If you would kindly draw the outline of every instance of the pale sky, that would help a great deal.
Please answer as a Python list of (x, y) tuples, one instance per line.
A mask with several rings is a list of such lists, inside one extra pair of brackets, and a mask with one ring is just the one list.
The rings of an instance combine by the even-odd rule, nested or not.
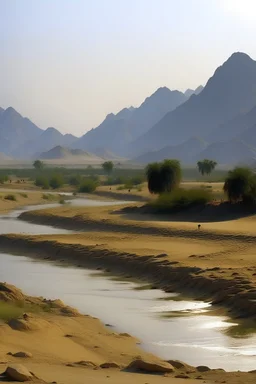
[(52, 125), (64, 133), (68, 132), (79, 135), (96, 126), (111, 112), (115, 113), (127, 106), (137, 106), (158, 88), (162, 86), (183, 91), (205, 83), (217, 67), (221, 64), (235, 51), (246, 52), (256, 60), (256, 0), (7, 0), (0, 0), (0, 106), (5, 107), (12, 106), (43, 129)]

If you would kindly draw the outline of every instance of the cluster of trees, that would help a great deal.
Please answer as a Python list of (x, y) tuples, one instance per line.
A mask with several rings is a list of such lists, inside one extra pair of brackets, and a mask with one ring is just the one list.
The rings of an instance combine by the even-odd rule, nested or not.
[(228, 197), (229, 201), (235, 203), (241, 201), (247, 204), (256, 204), (256, 176), (254, 172), (250, 169), (246, 167), (237, 167), (230, 171), (229, 172), (225, 180), (224, 186), (224, 190)]
[(202, 176), (211, 174), (213, 170), (214, 170), (217, 165), (217, 162), (214, 161), (209, 159), (205, 159), (201, 161), (198, 161), (197, 163), (197, 167), (199, 171), (202, 175)]
[(170, 192), (179, 185), (182, 176), (180, 162), (177, 160), (165, 160), (162, 162), (156, 163), (158, 162), (148, 164), (146, 168), (146, 173), (149, 191), (153, 194), (161, 194), (166, 192)]

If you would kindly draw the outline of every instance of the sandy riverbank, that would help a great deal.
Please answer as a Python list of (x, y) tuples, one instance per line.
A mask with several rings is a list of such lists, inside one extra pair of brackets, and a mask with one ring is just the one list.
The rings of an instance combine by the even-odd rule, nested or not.
[(125, 273), (147, 281), (167, 291), (177, 290), (201, 299), (213, 301), (217, 305), (223, 306), (234, 316), (256, 320), (256, 277), (255, 254), (256, 231), (253, 224), (256, 220), (254, 216), (237, 220), (209, 223), (205, 223), (206, 228), (198, 231), (193, 222), (173, 222), (161, 221), (157, 218), (147, 217), (147, 221), (143, 221), (143, 215), (124, 215), (120, 212), (120, 208), (102, 207), (63, 207), (54, 209), (29, 212), (22, 214), (23, 219), (36, 223), (54, 225), (66, 228), (83, 230), (84, 232), (70, 235), (34, 236), (0, 236), (0, 246), (2, 250), (21, 251), (25, 254), (36, 254), (40, 257), (49, 257), (54, 260), (63, 260), (72, 264), (95, 268), (104, 268), (120, 274)]
[[(89, 380), (90, 383), (101, 384), (108, 382), (112, 384), (121, 382), (126, 384), (133, 382), (140, 384), (160, 384), (167, 381), (171, 384), (196, 383), (200, 380), (205, 383), (219, 383), (223, 382), (235, 384), (255, 382), (255, 373), (227, 373), (222, 370), (209, 370), (203, 367), (194, 368), (183, 363), (171, 362), (165, 362), (152, 355), (141, 350), (137, 345), (138, 340), (127, 334), (118, 334), (105, 327), (99, 320), (86, 315), (79, 314), (75, 309), (66, 306), (59, 300), (54, 301), (26, 296), (18, 289), (5, 283), (0, 283), (0, 316), (5, 315), (5, 321), (0, 323), (0, 353), (1, 359), (0, 368), (3, 373), (9, 365), (16, 364), (21, 364), (41, 379), (33, 382), (44, 383), (50, 383), (57, 382), (61, 384), (81, 384)], [(137, 366), (144, 366), (144, 372), (134, 367), (136, 361)], [(6, 383), (10, 382), (3, 377), (1, 381)], [(156, 375), (157, 370), (162, 370)]]

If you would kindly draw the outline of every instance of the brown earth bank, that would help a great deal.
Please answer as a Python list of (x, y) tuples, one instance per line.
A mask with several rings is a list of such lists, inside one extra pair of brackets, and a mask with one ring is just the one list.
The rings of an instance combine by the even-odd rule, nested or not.
[(121, 334), (113, 332), (105, 327), (98, 319), (86, 315), (82, 315), (74, 309), (65, 305), (59, 300), (49, 300), (42, 298), (36, 298), (24, 295), (18, 288), (4, 283), (0, 283), (0, 339), (0, 369), (2, 373), (0, 377), (0, 382), (7, 383), (21, 381), (27, 381), (38, 383), (81, 384), (86, 382), (100, 384), (108, 382), (114, 384), (135, 382), (139, 384), (159, 384), (166, 382), (173, 384), (182, 384), (186, 382), (193, 384), (200, 382), (209, 383), (230, 383), (234, 384), (255, 383), (256, 377), (256, 372), (245, 373), (239, 372), (228, 373), (220, 369), (211, 370), (205, 366), (193, 367), (175, 360), (163, 361), (154, 356), (139, 349), (137, 340), (128, 334)]
[[(167, 291), (176, 290), (181, 291), (226, 307), (236, 317), (256, 319), (256, 268), (255, 264), (256, 222), (255, 216), (251, 216), (237, 220), (218, 222), (204, 223), (200, 231), (192, 222), (159, 221), (159, 217), (145, 215), (123, 214), (124, 207), (114, 209), (109, 207), (78, 208), (63, 207), (55, 209), (22, 213), (21, 218), (32, 222), (58, 226), (63, 228), (80, 229), (85, 233), (60, 236), (34, 237), (0, 237), (0, 247), (13, 250), (21, 248), (32, 253), (37, 249), (42, 249), (46, 247), (52, 258), (64, 259), (69, 262), (95, 268), (103, 267), (109, 269), (115, 273), (127, 273), (150, 282)], [(142, 220), (147, 217), (147, 221)]]

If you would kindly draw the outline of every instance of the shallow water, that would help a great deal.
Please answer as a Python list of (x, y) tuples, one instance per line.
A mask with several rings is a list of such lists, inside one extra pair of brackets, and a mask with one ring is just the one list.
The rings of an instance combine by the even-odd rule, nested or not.
[[(7, 281), (24, 290), (27, 294), (43, 296), (49, 298), (60, 298), (66, 303), (77, 308), (83, 313), (98, 317), (105, 323), (111, 324), (118, 332), (127, 332), (139, 338), (142, 342), (142, 347), (151, 352), (165, 359), (179, 359), (193, 365), (207, 365), (213, 368), (223, 368), (227, 370), (252, 370), (256, 368), (256, 336), (250, 336), (243, 332), (243, 337), (233, 337), (237, 333), (229, 331), (237, 329), (223, 317), (212, 316), (210, 304), (194, 301), (184, 301), (176, 294), (171, 295), (158, 290), (138, 290), (139, 285), (126, 281), (119, 281), (98, 273), (82, 269), (59, 266), (41, 261), (35, 261), (25, 257), (15, 256), (1, 253), (0, 258), (0, 281)], [(41, 233), (66, 233), (70, 231), (32, 224), (17, 220), (21, 210), (0, 218), (0, 233), (10, 232)], [(100, 202), (88, 200), (92, 204), (96, 205)], [(38, 209), (38, 207), (29, 207), (29, 209)], [(83, 204), (90, 204), (84, 200)]]

